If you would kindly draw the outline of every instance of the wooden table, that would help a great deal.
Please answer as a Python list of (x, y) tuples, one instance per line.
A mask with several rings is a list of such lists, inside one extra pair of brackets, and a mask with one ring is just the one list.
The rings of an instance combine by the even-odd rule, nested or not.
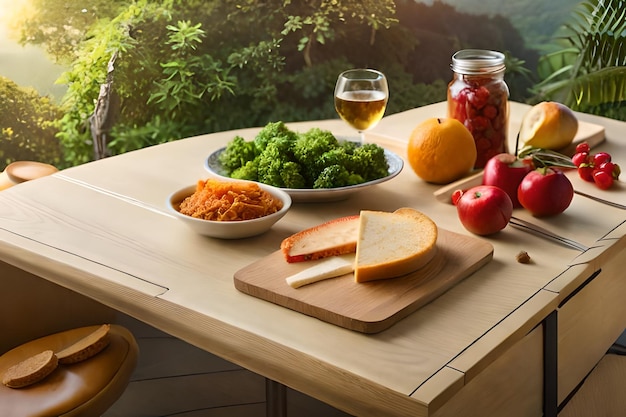
[[(392, 211), (404, 205), (421, 210), (447, 230), (468, 235), (459, 222), (453, 206), (435, 201), (432, 194), (439, 187), (422, 182), (407, 164), (400, 176), (336, 203), (298, 203), (268, 233), (248, 240), (226, 241), (198, 236), (165, 212), (165, 201), (170, 192), (208, 176), (203, 166), (206, 156), (238, 134), (250, 140), (258, 129), (247, 129), (186, 139), (79, 166), (0, 192), (0, 279), (11, 287), (3, 292), (3, 308), (30, 318), (26, 326), (35, 325), (27, 302), (34, 290), (9, 274), (41, 278), (91, 298), (266, 377), (358, 416), (512, 416), (551, 415), (626, 327), (626, 282), (624, 278), (625, 212), (577, 195), (565, 213), (551, 219), (534, 219), (520, 209), (515, 214), (591, 246), (584, 254), (510, 227), (487, 239), (496, 248), (491, 262), (429, 304), (383, 332), (369, 335), (347, 330), (236, 291), (232, 283), (235, 271), (276, 250), (283, 238), (308, 226), (365, 209)], [(404, 157), (406, 142), (415, 125), (428, 117), (445, 117), (445, 102), (385, 117), (369, 138)], [(625, 123), (581, 114), (579, 119), (604, 126), (607, 140), (601, 147), (626, 167)], [(572, 176), (575, 187), (626, 204), (623, 182), (607, 193)], [(346, 134), (352, 132), (338, 120), (295, 123), (292, 128), (301, 132), (315, 126)], [(511, 139), (528, 107), (511, 102)], [(17, 327), (8, 319), (3, 320), (3, 347), (18, 339)], [(530, 253), (532, 264), (517, 263), (514, 256), (522, 249)]]

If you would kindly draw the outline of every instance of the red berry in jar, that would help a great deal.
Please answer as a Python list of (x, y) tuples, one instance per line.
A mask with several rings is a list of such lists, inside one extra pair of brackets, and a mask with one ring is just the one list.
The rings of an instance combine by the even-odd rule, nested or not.
[(468, 96), (468, 100), (472, 107), (477, 110), (482, 109), (488, 102), (491, 93), (483, 84), (475, 88), (470, 89)]
[(485, 107), (482, 112), (485, 117), (492, 120), (496, 118), (498, 114), (498, 110), (495, 106), (490, 104), (490, 105), (485, 106)]
[(504, 55), (500, 52), (480, 50), (463, 50), (454, 54), (452, 58), (453, 79), (448, 86), (448, 116), (457, 120), (464, 124), (473, 135), (478, 151), (475, 168), (481, 169), (492, 156), (507, 152), (508, 116), (508, 99), (509, 91), (504, 79)]

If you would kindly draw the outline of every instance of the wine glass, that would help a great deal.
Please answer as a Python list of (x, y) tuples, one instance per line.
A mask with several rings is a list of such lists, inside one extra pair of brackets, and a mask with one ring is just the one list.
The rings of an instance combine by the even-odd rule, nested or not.
[(389, 94), (387, 80), (384, 74), (372, 69), (352, 69), (342, 72), (338, 77), (334, 93), (335, 108), (340, 117), (359, 132), (360, 143), (364, 143), (364, 131), (373, 128), (383, 118)]

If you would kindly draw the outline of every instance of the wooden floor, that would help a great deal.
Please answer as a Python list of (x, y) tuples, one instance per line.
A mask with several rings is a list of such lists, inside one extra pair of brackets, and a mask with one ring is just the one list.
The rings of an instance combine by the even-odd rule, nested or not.
[[(103, 417), (145, 417), (166, 416), (189, 417), (265, 417), (265, 379), (238, 366), (217, 357), (126, 316), (120, 316), (119, 324), (126, 326), (136, 337), (140, 350), (139, 362), (125, 393)], [(348, 417), (349, 415), (293, 390), (287, 389), (287, 413), (289, 417)]]

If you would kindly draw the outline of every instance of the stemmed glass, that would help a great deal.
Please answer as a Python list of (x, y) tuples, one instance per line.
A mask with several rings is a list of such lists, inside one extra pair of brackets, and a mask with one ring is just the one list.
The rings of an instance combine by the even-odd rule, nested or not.
[(337, 80), (334, 95), (335, 108), (340, 117), (347, 123), (358, 131), (361, 145), (364, 141), (364, 131), (373, 128), (383, 118), (389, 94), (387, 80), (384, 74), (372, 69), (351, 69), (340, 74)]

